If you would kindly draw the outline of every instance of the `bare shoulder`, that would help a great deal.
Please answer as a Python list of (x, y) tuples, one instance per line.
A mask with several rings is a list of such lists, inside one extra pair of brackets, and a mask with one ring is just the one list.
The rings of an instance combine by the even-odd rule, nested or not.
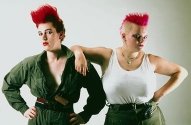
[(166, 75), (170, 75), (174, 73), (179, 71), (179, 69), (180, 71), (182, 67), (179, 65), (167, 59), (156, 55), (150, 54), (148, 54), (149, 59), (152, 65), (154, 66), (156, 74), (157, 73)]
[(100, 53), (102, 60), (103, 60), (101, 65), (104, 66), (102, 65), (107, 65), (109, 61), (113, 51), (111, 48), (101, 47), (100, 46), (98, 50), (95, 50), (99, 53)]
[(163, 58), (159, 56), (151, 54), (148, 54), (148, 57), (151, 64), (156, 65), (158, 62), (159, 61), (163, 60)]
[(174, 64), (174, 65), (176, 64), (163, 57), (157, 55), (149, 54), (148, 53), (148, 57), (150, 61), (150, 63), (156, 66), (159, 65), (166, 65), (169, 64), (167, 65)]
[(111, 48), (101, 47), (103, 48), (100, 48), (104, 50), (102, 52), (104, 53), (102, 53), (105, 59), (110, 59), (111, 56), (113, 51)]

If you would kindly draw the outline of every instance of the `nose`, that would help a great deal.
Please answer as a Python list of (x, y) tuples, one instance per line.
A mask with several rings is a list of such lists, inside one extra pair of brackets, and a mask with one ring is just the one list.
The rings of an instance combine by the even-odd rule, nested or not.
[(140, 43), (141, 43), (145, 41), (144, 37), (140, 37), (140, 38), (136, 40)]
[(143, 42), (147, 39), (147, 35), (143, 36), (139, 34), (135, 34), (131, 36), (139, 43), (142, 43)]
[(144, 42), (147, 38), (147, 35), (143, 36), (141, 36), (137, 38), (137, 41), (140, 43)]
[(47, 37), (45, 33), (43, 35), (43, 40), (47, 40)]

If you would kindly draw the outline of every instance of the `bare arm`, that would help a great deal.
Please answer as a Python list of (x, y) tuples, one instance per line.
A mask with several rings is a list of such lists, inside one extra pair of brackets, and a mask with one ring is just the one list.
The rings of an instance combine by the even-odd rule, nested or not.
[(181, 66), (177, 64), (170, 62), (165, 59), (158, 56), (150, 55), (149, 56), (150, 62), (152, 63), (155, 69), (155, 72), (159, 74), (170, 76), (170, 79), (159, 89), (155, 92), (153, 99), (155, 101), (159, 101), (159, 100), (161, 97), (166, 95), (172, 91), (176, 88), (181, 84), (188, 74), (187, 70)]
[(75, 45), (76, 46), (72, 46), (71, 49), (74, 53), (76, 58), (80, 64), (78, 64), (78, 71), (80, 70), (79, 67), (84, 67), (84, 65), (87, 65), (86, 60), (84, 62), (84, 54), (86, 58), (92, 62), (97, 64), (101, 66), (102, 72), (106, 72), (105, 71), (108, 65), (110, 57), (112, 53), (112, 49), (103, 47), (99, 47), (91, 48)]

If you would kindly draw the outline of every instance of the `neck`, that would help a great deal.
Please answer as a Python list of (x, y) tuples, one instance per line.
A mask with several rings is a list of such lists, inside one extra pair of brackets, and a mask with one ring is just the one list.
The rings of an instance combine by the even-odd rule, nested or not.
[(123, 55), (126, 59), (133, 59), (137, 57), (138, 57), (139, 52), (135, 52), (129, 51), (130, 50), (123, 48), (125, 47), (121, 47), (121, 51)]
[(65, 55), (63, 51), (61, 50), (55, 50), (57, 51), (52, 52), (54, 51), (47, 51), (47, 61), (50, 62), (57, 61), (62, 57)]
[(134, 52), (128, 51), (128, 50), (123, 48), (122, 46), (121, 48), (121, 52), (123, 57), (128, 64), (130, 64), (139, 57), (139, 52)]

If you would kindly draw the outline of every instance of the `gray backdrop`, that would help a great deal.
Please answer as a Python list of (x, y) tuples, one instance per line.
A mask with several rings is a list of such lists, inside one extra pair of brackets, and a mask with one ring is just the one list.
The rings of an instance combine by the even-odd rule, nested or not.
[[(30, 11), (43, 3), (49, 3), (57, 7), (61, 17), (63, 18), (66, 29), (66, 37), (63, 43), (69, 47), (74, 44), (79, 44), (91, 47), (96, 46), (104, 46), (114, 48), (117, 46), (122, 44), (119, 33), (119, 29), (122, 19), (130, 12), (146, 12), (150, 14), (149, 36), (145, 50), (146, 52), (155, 54), (161, 56), (177, 63), (187, 68), (190, 74), (191, 68), (191, 59), (189, 55), (191, 47), (191, 24), (190, 26), (191, 18), (191, 0), (149, 0), (89, 0), (51, 0), (34, 2), (34, 0), (21, 0), (17, 1), (5, 0), (0, 2), (0, 44), (1, 42), (0, 51), (0, 87), (2, 84), (4, 75), (16, 64), (21, 60), (28, 56), (36, 54), (42, 51), (42, 47), (39, 40), (35, 26), (32, 21), (30, 15)], [(191, 125), (191, 115), (190, 84), (191, 80), (189, 75), (186, 80), (174, 91), (162, 99), (160, 103), (168, 125)], [(0, 91), (0, 124), (13, 125), (26, 125), (28, 120), (21, 115), (21, 114), (10, 107)], [(100, 113), (99, 115), (93, 116), (87, 125), (103, 125), (104, 120), (107, 107), (105, 107)], [(23, 86), (21, 93), (26, 100), (29, 106), (33, 106), (35, 99), (30, 93), (27, 87)], [(75, 111), (79, 113), (85, 103), (87, 95), (87, 91), (83, 89), (79, 103), (75, 104)], [(160, 75), (158, 78), (158, 87), (160, 87), (168, 78)], [(99, 73), (100, 73), (99, 66), (95, 65)]]

